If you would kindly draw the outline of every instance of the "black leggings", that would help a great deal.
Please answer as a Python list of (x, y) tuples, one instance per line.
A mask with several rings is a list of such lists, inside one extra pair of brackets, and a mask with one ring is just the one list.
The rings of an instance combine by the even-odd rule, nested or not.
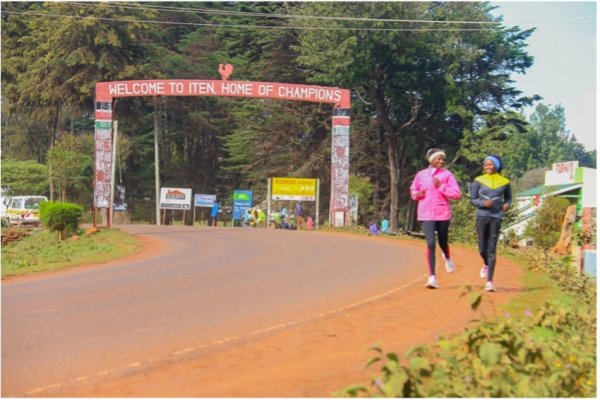
[(488, 281), (493, 281), (496, 259), (496, 249), (500, 231), (502, 220), (498, 218), (478, 217), (476, 221), (477, 223), (477, 228), (479, 247), (479, 251), (484, 263), (488, 268)]
[(422, 228), (425, 234), (427, 245), (427, 257), (430, 275), (435, 275), (435, 233), (437, 230), (438, 236), (438, 242), (440, 247), (444, 253), (446, 259), (450, 259), (450, 252), (448, 244), (448, 235), (450, 220), (444, 221), (422, 221)]

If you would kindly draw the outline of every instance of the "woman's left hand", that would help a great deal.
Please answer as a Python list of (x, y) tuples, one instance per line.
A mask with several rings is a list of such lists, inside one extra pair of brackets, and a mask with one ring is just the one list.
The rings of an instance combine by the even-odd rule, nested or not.
[(433, 179), (433, 184), (436, 188), (440, 188), (439, 187), (441, 183), (439, 179), (435, 177)]
[(508, 211), (510, 207), (511, 206), (507, 203), (503, 204), (502, 208), (504, 212)]

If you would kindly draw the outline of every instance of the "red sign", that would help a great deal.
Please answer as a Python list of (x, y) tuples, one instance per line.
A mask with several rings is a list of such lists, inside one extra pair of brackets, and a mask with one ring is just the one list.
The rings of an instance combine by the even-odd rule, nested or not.
[(327, 103), (331, 103), (340, 108), (350, 108), (350, 91), (346, 89), (308, 85), (266, 82), (237, 81), (223, 80), (198, 80), (169, 79), (165, 80), (151, 80), (129, 81), (101, 82), (96, 84), (96, 101), (103, 102), (110, 102), (113, 98), (143, 96), (214, 96), (237, 97), (266, 98)]

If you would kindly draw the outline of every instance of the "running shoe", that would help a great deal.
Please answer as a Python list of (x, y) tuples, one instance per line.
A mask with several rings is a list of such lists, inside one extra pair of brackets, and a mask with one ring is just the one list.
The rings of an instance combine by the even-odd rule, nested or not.
[(442, 256), (445, 262), (445, 268), (448, 273), (450, 273), (454, 272), (455, 268), (455, 265), (453, 260), (451, 259), (453, 258), (446, 259), (444, 254), (442, 251)]
[(485, 286), (484, 289), (485, 291), (490, 292), (495, 292), (495, 289), (493, 283), (494, 282), (488, 281)]
[(430, 275), (432, 276), (429, 276), (426, 287), (432, 289), (436, 289), (439, 287), (435, 276), (434, 275)]
[(480, 277), (483, 279), (487, 279), (488, 275), (488, 266), (484, 264), (480, 271)]

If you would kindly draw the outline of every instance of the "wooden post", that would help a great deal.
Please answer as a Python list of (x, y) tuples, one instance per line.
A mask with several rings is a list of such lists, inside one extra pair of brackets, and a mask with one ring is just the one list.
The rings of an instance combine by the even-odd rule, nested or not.
[(267, 198), (267, 216), (266, 221), (267, 227), (269, 227), (271, 214), (271, 195), (272, 187), (271, 189), (272, 182), (272, 178), (268, 178)]
[(316, 215), (315, 226), (315, 230), (318, 230), (319, 226), (319, 212), (320, 192), (320, 181), (321, 180), (317, 179), (316, 196)]

